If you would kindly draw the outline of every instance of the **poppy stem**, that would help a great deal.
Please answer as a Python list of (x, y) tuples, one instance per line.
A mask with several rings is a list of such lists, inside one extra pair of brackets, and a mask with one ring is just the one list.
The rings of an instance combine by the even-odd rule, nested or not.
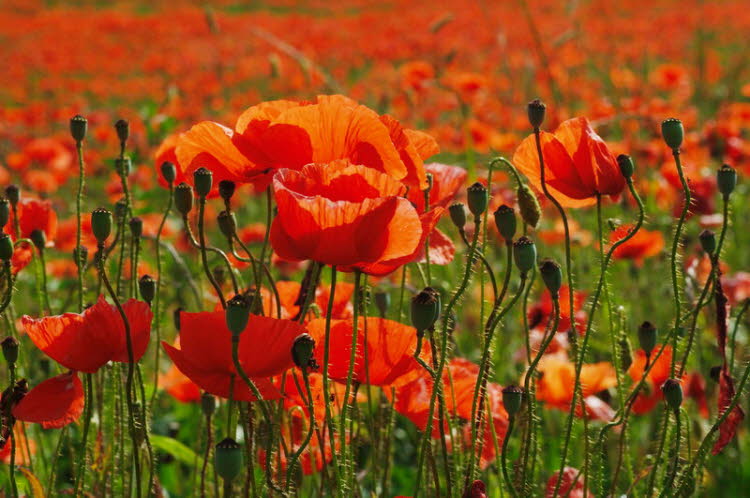
[(515, 423), (515, 416), (509, 416), (509, 421), (507, 430), (503, 442), (501, 457), (502, 470), (505, 481), (511, 494), (514, 498), (518, 496), (518, 493), (513, 482), (509, 476), (507, 466), (507, 451), (508, 445)]
[[(265, 262), (260, 262), (256, 261), (248, 247), (244, 244), (236, 233), (234, 235), (234, 239), (248, 256), (248, 258), (244, 258), (239, 255), (230, 240), (230, 248), (234, 257), (243, 262), (249, 262), (253, 265), (254, 273), (258, 271), (256, 268), (256, 264), (262, 269), (269, 283), (269, 286), (274, 294), (277, 316), (280, 320), (282, 312), (280, 296), (276, 284), (275, 280), (268, 266)], [(261, 276), (255, 276), (257, 289), (260, 289), (262, 284), (260, 282)], [(259, 293), (255, 299), (261, 299)], [(252, 308), (255, 308), (256, 303), (252, 303)]]
[[(18, 498), (18, 490), (15, 475), (16, 438), (13, 428), (15, 420), (11, 418), (11, 422), (9, 431), (10, 442), (11, 446), (10, 455), (9, 470), (11, 486), (11, 496), (14, 498)], [(15, 386), (15, 378), (16, 374), (15, 363), (8, 363), (9, 375), (9, 390), (13, 390)], [(8, 289), (9, 294), (13, 289)], [(7, 272), (11, 269), (6, 268)]]
[(79, 312), (83, 312), (84, 300), (84, 289), (83, 284), (84, 262), (82, 256), (82, 248), (81, 244), (82, 238), (82, 208), (83, 192), (85, 185), (85, 170), (83, 156), (83, 144), (82, 140), (76, 140), (76, 148), (79, 170), (79, 176), (78, 189), (76, 199), (76, 249), (75, 254), (77, 270), (78, 284), (78, 308)]
[(80, 487), (85, 487), (85, 481), (86, 469), (88, 464), (87, 460), (88, 454), (88, 437), (92, 413), (93, 404), (94, 400), (93, 395), (93, 381), (91, 373), (86, 373), (84, 377), (85, 395), (84, 407), (85, 411), (83, 417), (83, 430), (81, 456), (79, 460), (79, 467), (74, 488), (74, 494), (78, 495)]
[(669, 408), (665, 403), (664, 410), (664, 420), (660, 434), (659, 446), (652, 465), (646, 494), (644, 495), (648, 498), (652, 497), (656, 478), (658, 471), (659, 462), (662, 456), (666, 440), (669, 427)]
[(675, 419), (676, 427), (675, 444), (673, 460), (673, 466), (666, 483), (663, 487), (659, 496), (660, 498), (665, 496), (673, 491), (672, 487), (674, 482), (679, 465), (680, 455), (681, 433), (681, 423), (680, 410), (678, 409), (673, 412)]
[[(334, 304), (337, 275), (336, 265), (331, 265), (331, 279), (328, 305), (326, 310), (325, 325), (324, 357), (322, 377), (323, 383), (323, 395), (325, 402), (325, 418), (331, 450), (333, 462), (333, 466), (336, 477), (337, 483), (334, 494), (338, 496), (340, 491), (343, 492), (339, 485), (341, 480), (335, 443), (335, 438), (328, 374), (330, 358), (330, 336), (332, 313)], [(341, 439), (345, 435), (340, 435)]]
[(213, 445), (213, 439), (212, 414), (207, 412), (206, 417), (206, 447), (200, 475), (200, 494), (201, 498), (205, 498), (205, 481), (209, 458), (210, 460), (210, 452)]
[[(356, 360), (358, 336), (359, 333), (358, 328), (359, 311), (361, 298), (361, 271), (355, 269), (354, 276), (354, 282), (352, 340), (345, 391), (345, 395), (340, 416), (340, 434), (345, 435), (340, 441), (341, 449), (341, 453), (343, 460), (342, 464), (346, 470), (347, 463), (346, 444), (346, 421), (347, 413), (350, 402), (352, 379)], [(353, 476), (353, 468), (348, 472), (347, 481)], [(366, 349), (368, 345), (364, 344), (362, 348)], [(352, 405), (355, 402), (351, 401)]]
[[(205, 196), (200, 196), (199, 201), (198, 233), (199, 237), (199, 243), (202, 263), (207, 277), (214, 288), (223, 308), (226, 308), (226, 301), (220, 286), (216, 280), (208, 264), (205, 239), (204, 226), (204, 222), (205, 206), (206, 200)], [(230, 266), (229, 272), (233, 279), (234, 288), (236, 295), (239, 291)]]
[[(300, 457), (310, 443), (315, 429), (314, 402), (310, 385), (308, 368), (304, 366), (301, 370), (307, 396), (307, 406), (309, 421), (308, 431), (304, 439), (296, 451), (291, 455), (287, 469), (285, 490), (288, 494), (295, 467)], [(295, 373), (292, 373), (298, 392), (302, 392)], [(304, 400), (304, 395), (300, 397)]]

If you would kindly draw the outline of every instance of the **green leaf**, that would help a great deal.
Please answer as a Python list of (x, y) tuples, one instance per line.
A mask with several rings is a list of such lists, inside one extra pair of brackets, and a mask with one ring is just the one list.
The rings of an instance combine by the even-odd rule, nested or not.
[(164, 436), (162, 436), (151, 434), (150, 439), (151, 443), (154, 448), (169, 454), (182, 463), (190, 466), (199, 465), (202, 463), (202, 458), (198, 457), (194, 451), (175, 439)]

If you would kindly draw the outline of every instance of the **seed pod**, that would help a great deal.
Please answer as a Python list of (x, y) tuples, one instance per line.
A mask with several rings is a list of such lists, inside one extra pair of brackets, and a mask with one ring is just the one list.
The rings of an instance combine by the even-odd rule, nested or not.
[(11, 260), (14, 252), (13, 242), (12, 242), (11, 236), (3, 232), (0, 236), (0, 260), (6, 261), (6, 262)]
[(214, 461), (216, 473), (227, 481), (231, 481), (241, 473), (243, 457), (241, 447), (237, 442), (230, 438), (226, 438), (218, 443), (215, 448), (215, 456)]
[(117, 133), (118, 138), (122, 144), (127, 141), (129, 137), (129, 122), (123, 119), (119, 119), (114, 125)]
[(11, 184), (6, 187), (5, 191), (6, 197), (9, 201), (12, 206), (16, 206), (20, 200), (20, 190), (17, 185)]
[(474, 216), (477, 217), (481, 216), (486, 210), (489, 203), (489, 195), (488, 190), (483, 184), (476, 182), (467, 189), (467, 201), (469, 209)]
[(292, 347), (292, 357), (296, 366), (302, 369), (310, 368), (312, 361), (314, 364), (313, 356), (315, 345), (314, 339), (308, 333), (303, 333), (296, 338)]
[(77, 115), (70, 119), (70, 129), (71, 135), (76, 142), (78, 143), (82, 142), (85, 138), (87, 131), (87, 119), (80, 115)]
[(545, 119), (546, 109), (546, 105), (539, 99), (535, 99), (528, 103), (527, 108), (528, 117), (530, 125), (535, 129), (540, 128)]
[(246, 297), (240, 294), (237, 294), (226, 303), (226, 307), (225, 314), (227, 326), (234, 336), (237, 337), (244, 331), (249, 321), (251, 306)]
[(91, 221), (92, 231), (99, 245), (103, 245), (111, 233), (112, 223), (112, 213), (105, 208), (100, 207), (94, 210), (91, 215)]
[(715, 252), (717, 247), (716, 237), (714, 232), (708, 229), (704, 229), (699, 235), (699, 238), (702, 249), (711, 257)]
[(723, 164), (717, 172), (717, 184), (719, 190), (725, 198), (728, 198), (736, 187), (737, 179), (737, 175), (736, 170), (727, 164)]
[(662, 136), (667, 146), (674, 150), (678, 150), (683, 143), (684, 135), (683, 123), (679, 119), (673, 118), (668, 118), (662, 122), (661, 127)]
[(661, 389), (667, 404), (674, 412), (678, 411), (683, 401), (683, 393), (681, 385), (679, 381), (675, 379), (667, 379), (661, 387)]
[(616, 157), (622, 176), (627, 179), (631, 178), (634, 172), (635, 166), (631, 156), (624, 154), (621, 154)]
[(545, 284), (553, 297), (556, 298), (559, 294), (562, 283), (562, 273), (560, 265), (551, 259), (544, 259), (540, 265), (540, 273)]
[(495, 224), (500, 234), (508, 245), (512, 242), (517, 229), (517, 222), (513, 208), (503, 204), (494, 212), (494, 216)]
[(449, 208), (449, 212), (451, 219), (455, 226), (459, 229), (463, 229), (466, 223), (466, 211), (465, 207), (463, 203), (453, 203)]
[(188, 184), (182, 181), (175, 189), (174, 195), (175, 205), (177, 209), (183, 216), (187, 216), (193, 208), (193, 188)]
[(434, 288), (427, 287), (411, 299), (411, 318), (412, 324), (419, 334), (431, 328), (439, 317), (441, 304), (440, 299), (440, 295)]
[(215, 397), (211, 394), (207, 392), (203, 392), (201, 395), (201, 408), (204, 416), (212, 416), (216, 409), (216, 401)]
[(140, 294), (144, 301), (146, 301), (150, 305), (155, 297), (156, 285), (156, 280), (147, 273), (140, 278), (138, 282)]
[(518, 205), (522, 219), (527, 225), (533, 228), (537, 228), (541, 215), (541, 208), (537, 198), (528, 185), (520, 183), (516, 192)]
[(4, 227), (8, 222), (10, 218), (10, 204), (7, 198), (0, 198), (0, 227)]
[(656, 345), (658, 331), (652, 323), (648, 321), (644, 321), (638, 328), (638, 338), (640, 347), (645, 353), (648, 358), (651, 354)]
[(218, 190), (220, 197), (227, 203), (230, 201), (235, 192), (236, 186), (234, 182), (229, 180), (223, 180), (219, 182)]
[(161, 172), (163, 177), (168, 184), (172, 184), (176, 178), (176, 167), (173, 162), (168, 161), (164, 161), (161, 165)]
[(213, 173), (206, 168), (202, 167), (196, 170), (193, 175), (196, 194), (200, 197), (206, 197), (210, 192), (212, 187), (213, 181)]
[(235, 216), (233, 212), (229, 212), (225, 210), (220, 212), (217, 218), (218, 224), (221, 231), (228, 240), (233, 240), (236, 230), (237, 225)]
[(502, 398), (504, 407), (509, 416), (513, 417), (520, 411), (521, 407), (524, 390), (520, 387), (512, 385), (505, 387), (502, 391)]
[(517, 268), (523, 273), (528, 273), (533, 267), (536, 261), (536, 256), (537, 256), (535, 244), (531, 239), (525, 236), (521, 236), (513, 245), (514, 249), (514, 258)]
[(11, 336), (7, 336), (0, 344), (2, 348), (2, 352), (5, 359), (8, 364), (15, 364), (18, 358), (19, 344), (18, 340)]
[(31, 232), (29, 237), (34, 245), (38, 251), (42, 251), (45, 249), (47, 240), (45, 232), (42, 230), (36, 229)]
[(137, 217), (134, 217), (129, 220), (129, 226), (132, 236), (137, 239), (141, 238), (143, 231), (143, 222), (141, 218)]

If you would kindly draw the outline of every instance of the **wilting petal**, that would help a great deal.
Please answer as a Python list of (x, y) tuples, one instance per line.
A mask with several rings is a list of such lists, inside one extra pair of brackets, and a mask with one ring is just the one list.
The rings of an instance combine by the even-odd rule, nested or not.
[(69, 372), (44, 381), (31, 390), (13, 409), (13, 417), (26, 422), (40, 423), (45, 428), (60, 428), (78, 419), (83, 412), (84, 404), (84, 393), (82, 383), (75, 372)]
[[(712, 455), (718, 455), (723, 449), (736, 435), (737, 431), (745, 416), (744, 412), (738, 403), (719, 427), (719, 436), (712, 449)], [(725, 412), (735, 394), (735, 389), (733, 380), (725, 368), (723, 368), (720, 375), (718, 404), (720, 416)]]

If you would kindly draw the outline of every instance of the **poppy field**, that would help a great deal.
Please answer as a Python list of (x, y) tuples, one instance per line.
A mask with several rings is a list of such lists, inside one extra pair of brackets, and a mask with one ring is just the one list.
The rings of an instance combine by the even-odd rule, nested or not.
[(745, 1), (480, 1), (265, 0), (257, 2), (5, 0), (0, 8), (0, 244), (0, 486), (2, 496), (175, 497), (637, 497), (744, 496), (750, 485), (747, 382), (750, 375), (750, 186), (750, 14)]

